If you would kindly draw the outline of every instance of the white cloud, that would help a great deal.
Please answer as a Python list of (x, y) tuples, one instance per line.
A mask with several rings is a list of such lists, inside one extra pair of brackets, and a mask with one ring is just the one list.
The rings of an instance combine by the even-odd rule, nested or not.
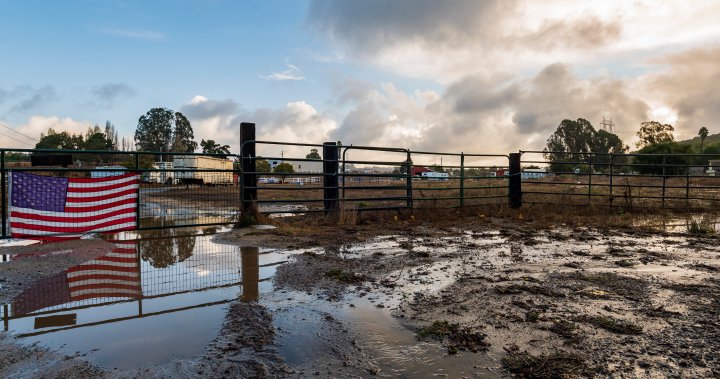
[[(198, 95), (182, 107), (181, 111), (192, 123), (196, 140), (207, 139), (214, 139), (217, 143), (230, 145), (233, 151), (237, 152), (239, 148), (239, 130), (241, 122), (252, 122), (256, 124), (258, 140), (278, 141), (285, 142), (321, 143), (328, 140), (331, 131), (337, 127), (335, 121), (319, 112), (311, 105), (303, 101), (290, 102), (283, 107), (275, 109), (264, 108), (252, 110), (245, 110), (238, 103), (231, 99), (221, 100), (213, 100)], [(282, 149), (290, 156), (297, 154), (303, 156), (310, 148), (277, 147), (269, 145), (258, 145), (258, 154), (267, 156), (272, 155), (279, 155)]]
[(84, 134), (90, 126), (94, 126), (92, 122), (74, 120), (71, 118), (61, 118), (57, 116), (47, 116), (37, 115), (31, 117), (26, 123), (18, 126), (14, 126), (5, 122), (3, 124), (19, 132), (35, 139), (36, 140), (21, 136), (4, 128), (0, 132), (27, 143), (22, 143), (16, 140), (0, 135), (0, 146), (7, 148), (33, 148), (39, 139), (41, 133), (47, 133), (48, 129), (51, 128), (58, 132), (66, 131), (71, 134)]
[(301, 81), (306, 79), (301, 69), (298, 67), (287, 62), (286, 63), (287, 70), (282, 71), (278, 72), (274, 72), (268, 75), (259, 75), (259, 78), (267, 80), (278, 81)]
[[(594, 66), (598, 61), (610, 59), (624, 53), (658, 54), (665, 50), (677, 50), (679, 46), (700, 45), (716, 40), (720, 34), (720, 27), (714, 16), (720, 12), (720, 2), (709, 0), (691, 1), (672, 0), (660, 2), (647, 0), (629, 1), (580, 2), (572, 0), (524, 1), (518, 0), (451, 0), (443, 2), (431, 0), (368, 0), (360, 2), (333, 0), (313, 0), (308, 13), (309, 24), (333, 42), (340, 55), (404, 76), (427, 79), (447, 84), (469, 74), (489, 74), (535, 70), (558, 61), (568, 64)], [(627, 54), (629, 61), (617, 62), (613, 70), (620, 71), (635, 63), (633, 54)]]

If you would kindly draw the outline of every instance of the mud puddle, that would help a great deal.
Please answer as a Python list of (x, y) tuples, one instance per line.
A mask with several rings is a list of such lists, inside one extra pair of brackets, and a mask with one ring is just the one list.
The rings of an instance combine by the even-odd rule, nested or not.
[[(214, 242), (213, 235), (141, 236), (127, 232), (110, 237), (115, 247), (102, 256), (36, 282), (2, 307), (3, 328), (23, 346), (43, 348), (66, 356), (77, 357), (103, 369), (130, 372), (149, 367), (165, 365), (178, 359), (191, 359), (203, 355), (221, 330), (230, 305), (236, 301), (257, 302), (272, 314), (279, 354), (298, 376), (319, 373), (332, 375), (355, 375), (359, 372), (384, 376), (462, 376), (493, 375), (485, 366), (497, 366), (481, 354), (460, 354), (450, 357), (442, 346), (435, 342), (422, 342), (391, 313), (399, 305), (401, 296), (351, 291), (339, 299), (324, 299), (316, 294), (275, 288), (272, 281), (277, 267), (307, 250), (284, 250), (234, 246)], [(363, 245), (348, 247), (346, 254), (357, 257), (382, 251), (403, 252), (403, 241), (384, 237)], [(426, 287), (440, 288), (451, 282), (438, 276), (438, 283)], [(4, 260), (33, 258), (3, 254)]]

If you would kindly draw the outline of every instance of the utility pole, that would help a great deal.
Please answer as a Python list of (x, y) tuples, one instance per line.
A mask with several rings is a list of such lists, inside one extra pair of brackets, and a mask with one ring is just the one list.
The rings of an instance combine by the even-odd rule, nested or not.
[(615, 126), (611, 118), (606, 119), (603, 115), (603, 119), (601, 123), (600, 122), (601, 129), (614, 134), (614, 126)]

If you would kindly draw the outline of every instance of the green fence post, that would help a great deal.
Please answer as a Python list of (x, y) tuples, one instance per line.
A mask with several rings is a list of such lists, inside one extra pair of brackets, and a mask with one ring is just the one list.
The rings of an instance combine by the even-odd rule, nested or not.
[(662, 181), (662, 208), (665, 208), (665, 204), (666, 184), (666, 164), (667, 156), (663, 154)]
[(139, 152), (134, 152), (135, 160), (135, 167), (139, 178), (138, 189), (136, 199), (136, 230), (139, 230), (141, 226), (140, 218), (141, 214), (140, 209), (140, 196), (141, 192), (142, 174), (140, 166)]
[(406, 192), (407, 200), (407, 206), (412, 212), (413, 208), (413, 193), (412, 184), (413, 186), (412, 179), (413, 181), (412, 174), (412, 164), (411, 153), (408, 149), (407, 153), (406, 166), (407, 166), (406, 173), (407, 174), (406, 181), (407, 188)]
[(247, 215), (252, 212), (252, 204), (257, 198), (257, 186), (256, 163), (255, 124), (243, 122), (241, 126), (240, 136), (241, 152), (242, 184), (241, 192), (242, 212), (243, 216)]
[(592, 182), (593, 172), (592, 157), (588, 156), (587, 163), (588, 161), (588, 171), (589, 169), (588, 176), (588, 205), (592, 205)]
[(609, 176), (609, 204), (612, 209), (614, 197), (613, 196), (613, 177), (614, 165), (613, 167), (614, 161), (614, 154), (610, 155)]
[(521, 169), (521, 153), (509, 153), (509, 203), (511, 208), (516, 209), (522, 207)]
[(461, 152), (460, 159), (460, 207), (464, 207), (464, 176), (465, 169), (464, 168), (464, 152)]
[(1, 196), (2, 206), (2, 237), (7, 237), (7, 207), (8, 207), (6, 175), (5, 162), (5, 152), (3, 149), (0, 153), (0, 181), (2, 184)]
[(324, 210), (326, 215), (340, 210), (339, 205), (340, 201), (339, 199), (338, 172), (339, 168), (338, 159), (338, 150), (336, 142), (325, 142), (323, 145), (323, 188)]

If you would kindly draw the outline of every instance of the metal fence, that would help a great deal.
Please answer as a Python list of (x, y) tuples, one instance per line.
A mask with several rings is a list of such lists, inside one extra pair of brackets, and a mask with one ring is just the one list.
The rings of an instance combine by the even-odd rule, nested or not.
[[(124, 174), (134, 176), (136, 181), (133, 207), (139, 216), (126, 229), (149, 230), (191, 226), (223, 225), (242, 221), (241, 215), (261, 213), (275, 217), (302, 213), (353, 214), (366, 211), (407, 210), (422, 208), (447, 208), (490, 205), (517, 207), (535, 204), (582, 205), (635, 208), (710, 209), (720, 200), (720, 178), (716, 177), (712, 164), (719, 156), (708, 154), (608, 154), (573, 152), (523, 151), (507, 154), (491, 154), (418, 151), (402, 148), (344, 145), (336, 141), (319, 144), (256, 140), (254, 123), (242, 123), (240, 153), (227, 155), (190, 153), (38, 150), (0, 149), (0, 172), (2, 185), (2, 238), (11, 237), (9, 220), (13, 221), (13, 231), (18, 224), (11, 210), (17, 199), (12, 194), (12, 178), (22, 174), (43, 178), (64, 178), (78, 183), (80, 193), (86, 180)], [(99, 216), (87, 211), (88, 218), (79, 217), (76, 226), (68, 225), (65, 231), (76, 237), (85, 230), (98, 230), (94, 222)], [(25, 191), (46, 198), (39, 200), (55, 204), (54, 192), (26, 186)], [(99, 197), (100, 201), (113, 201), (113, 191)], [(56, 184), (39, 181), (32, 186), (51, 187)], [(47, 221), (48, 217), (40, 215), (34, 218)]]
[(534, 151), (521, 151), (523, 167), (542, 166), (548, 170), (541, 174), (525, 169), (521, 171), (523, 204), (587, 205), (626, 208), (654, 208), (684, 210), (712, 210), (720, 201), (720, 176), (716, 176), (713, 162), (720, 159), (720, 155), (706, 154), (616, 154)]
[[(44, 223), (57, 229), (44, 235), (64, 235), (77, 237), (89, 230), (102, 230), (101, 222), (115, 218), (106, 229), (117, 230), (147, 230), (200, 225), (221, 225), (236, 222), (239, 217), (240, 188), (237, 184), (239, 171), (235, 167), (236, 155), (184, 153), (54, 150), (28, 149), (0, 149), (0, 161), (2, 217), (2, 238), (23, 234), (18, 231), (37, 229)], [(116, 222), (123, 207), (136, 211), (122, 225)], [(70, 208), (71, 201), (84, 200), (72, 204), (88, 206)], [(31, 216), (20, 208), (33, 209)], [(62, 212), (69, 218), (59, 218)], [(79, 216), (72, 220), (73, 212)], [(109, 213), (111, 217), (101, 217)]]

